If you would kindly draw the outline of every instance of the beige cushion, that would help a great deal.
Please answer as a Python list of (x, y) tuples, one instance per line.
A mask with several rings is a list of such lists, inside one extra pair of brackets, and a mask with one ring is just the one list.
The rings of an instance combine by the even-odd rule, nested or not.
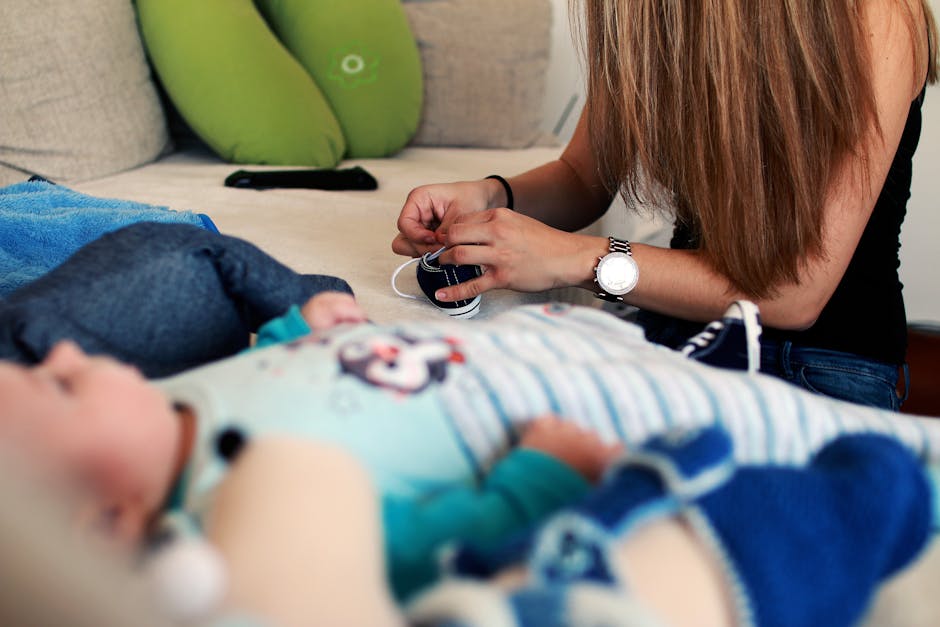
[(424, 70), (425, 98), (421, 121), (412, 145), (518, 148), (546, 142), (540, 129), (546, 72), (548, 66), (552, 12), (550, 0), (404, 0), (403, 4), (419, 46)]
[(153, 160), (167, 148), (168, 141), (164, 115), (146, 63), (130, 0), (1, 0), (0, 5), (0, 185), (22, 180), (30, 174), (39, 174), (58, 182), (96, 177), (131, 168)]

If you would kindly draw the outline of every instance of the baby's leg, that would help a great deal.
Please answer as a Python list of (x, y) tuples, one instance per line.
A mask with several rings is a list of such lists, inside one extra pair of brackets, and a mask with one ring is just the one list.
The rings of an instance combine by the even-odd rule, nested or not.
[(333, 447), (289, 439), (256, 439), (240, 455), (219, 490), (207, 526), (207, 535), (226, 560), (230, 584), (227, 607), (231, 613), (242, 613), (284, 627), (318, 625), (343, 627), (403, 625), (386, 585), (382, 537), (377, 498), (366, 473), (353, 458)]
[(725, 580), (722, 568), (716, 557), (689, 526), (676, 517), (669, 517), (642, 527), (617, 547), (614, 558), (619, 564), (618, 568), (623, 575), (628, 593), (640, 600), (668, 625), (679, 627), (734, 626), (732, 595)]
[[(659, 621), (671, 627), (729, 627), (734, 624), (732, 598), (723, 573), (714, 553), (705, 546), (690, 527), (677, 517), (672, 516), (655, 520), (641, 526), (615, 546), (612, 555), (615, 570), (620, 573), (617, 594), (632, 597), (649, 612), (651, 621)], [(531, 585), (529, 569), (524, 564), (504, 570), (494, 577), (493, 582), (507, 593)]]

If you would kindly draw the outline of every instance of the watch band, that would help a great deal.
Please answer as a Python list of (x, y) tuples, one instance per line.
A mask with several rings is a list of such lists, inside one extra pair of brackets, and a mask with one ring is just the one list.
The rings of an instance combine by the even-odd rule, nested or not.
[(632, 256), (631, 243), (627, 240), (619, 239), (609, 235), (609, 248), (608, 252), (622, 252), (628, 255)]
[[(620, 252), (632, 257), (631, 243), (627, 240), (617, 238), (609, 236), (609, 242), (608, 253), (616, 252)], [(610, 302), (617, 303), (621, 303), (625, 302), (623, 296), (610, 294), (603, 290), (596, 280), (595, 275), (595, 282), (600, 290), (595, 293), (595, 297)], [(598, 263), (604, 258), (599, 256)]]

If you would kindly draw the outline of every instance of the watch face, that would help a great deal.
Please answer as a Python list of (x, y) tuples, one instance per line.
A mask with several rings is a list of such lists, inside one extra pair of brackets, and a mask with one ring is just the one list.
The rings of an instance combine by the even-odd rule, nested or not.
[(636, 286), (638, 279), (638, 267), (632, 256), (619, 252), (612, 252), (602, 258), (597, 267), (597, 281), (600, 287), (609, 294), (616, 295), (626, 294)]

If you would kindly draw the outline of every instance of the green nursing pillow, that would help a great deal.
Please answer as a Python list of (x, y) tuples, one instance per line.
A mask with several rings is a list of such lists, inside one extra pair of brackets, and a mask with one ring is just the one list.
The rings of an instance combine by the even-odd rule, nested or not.
[(390, 155), (404, 146), (415, 131), (420, 113), (422, 88), (420, 58), (398, 0), (362, 0), (258, 1), (265, 18), (251, 0), (136, 0), (141, 31), (154, 66), (170, 98), (194, 131), (222, 157), (233, 162), (333, 167), (344, 157), (377, 157)]
[(419, 52), (400, 0), (256, 0), (256, 4), (280, 39), (316, 81), (338, 119), (348, 146), (347, 156), (358, 158), (381, 157), (396, 152), (406, 145), (417, 129), (422, 105), (422, 72)]
[(346, 145), (337, 121), (325, 99), (311, 77), (277, 40), (250, 0), (137, 0), (137, 7), (142, 35), (155, 68), (169, 96), (193, 130), (223, 158), (240, 163), (298, 164), (333, 167), (343, 155)]

